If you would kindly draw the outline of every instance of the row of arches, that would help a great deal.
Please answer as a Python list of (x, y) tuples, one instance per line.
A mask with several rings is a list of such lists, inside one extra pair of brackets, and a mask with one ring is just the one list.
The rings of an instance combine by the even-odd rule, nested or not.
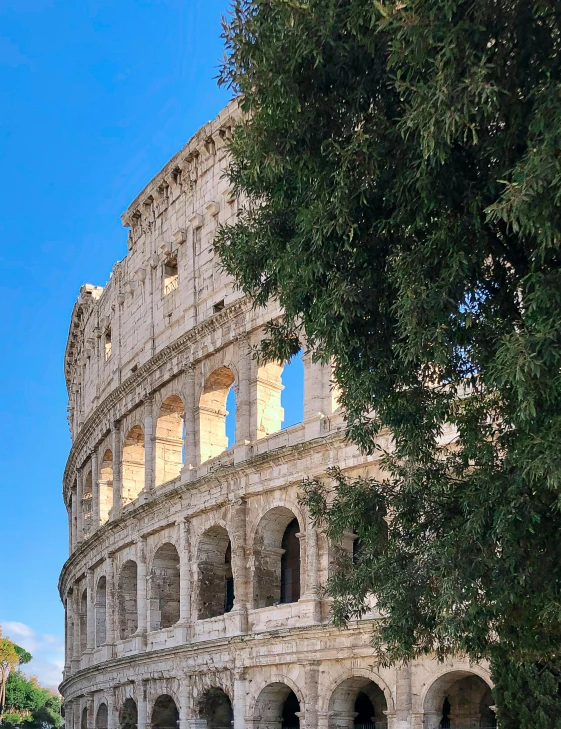
[[(297, 356), (285, 365), (271, 363), (258, 367), (255, 438), (263, 438), (303, 420), (303, 365), (301, 356)], [(221, 454), (236, 442), (236, 393), (238, 386), (233, 369), (222, 365), (209, 374), (205, 381), (195, 413), (198, 432), (198, 462), (202, 463)], [(164, 400), (155, 419), (153, 462), (154, 485), (157, 487), (178, 477), (185, 464), (185, 404), (179, 395), (173, 394)], [(115, 454), (111, 448), (106, 448), (100, 455), (99, 473), (94, 475), (91, 469), (85, 474), (80, 501), (83, 536), (92, 532), (94, 517), (92, 508), (95, 485), (99, 494), (99, 512), (96, 516), (101, 525), (107, 521), (114, 503), (114, 487)], [(146, 444), (147, 435), (142, 424), (136, 423), (124, 434), (120, 457), (120, 499), (123, 506), (136, 500), (146, 484)], [(289, 382), (289, 389), (284, 393), (284, 382)]]
[[(267, 511), (261, 519), (256, 532), (253, 550), (252, 607), (257, 608), (297, 602), (301, 595), (301, 573), (300, 526), (298, 520), (290, 509), (280, 506)], [(236, 597), (236, 579), (239, 563), (233, 557), (232, 541), (225, 526), (214, 524), (200, 535), (196, 549), (196, 576), (194, 608), (198, 620), (214, 618), (229, 612), (234, 608)], [(155, 631), (172, 627), (179, 621), (181, 604), (181, 561), (179, 551), (173, 543), (167, 541), (157, 549), (148, 567), (147, 597), (149, 609), (148, 630)], [(121, 640), (133, 636), (139, 628), (139, 573), (137, 561), (128, 558), (121, 566), (116, 579), (116, 637)], [(93, 596), (95, 647), (99, 647), (106, 642), (108, 633), (108, 596), (107, 576), (101, 575), (95, 584)], [(84, 587), (80, 594), (79, 621), (80, 652), (84, 653), (87, 648), (88, 603), (88, 588)], [(69, 644), (72, 640), (72, 631), (69, 631)]]
[[(464, 671), (452, 671), (436, 679), (428, 689), (423, 702), (423, 726), (427, 729), (496, 729), (496, 720), (490, 686), (480, 676)], [(342, 680), (332, 691), (324, 708), (322, 724), (327, 729), (388, 729), (388, 714), (397, 707), (388, 704), (388, 691), (366, 675), (355, 675)], [(292, 682), (277, 680), (264, 686), (252, 702), (244, 708), (255, 729), (299, 729), (304, 726), (308, 729), (316, 729), (316, 724), (312, 725), (311, 713), (316, 714), (317, 707), (306, 706), (306, 699), (300, 687)], [(221, 686), (213, 686), (199, 696), (191, 710), (199, 729), (231, 729), (234, 725), (234, 711), (233, 698)], [(161, 694), (156, 698), (148, 715), (151, 729), (180, 729), (180, 713), (175, 700), (170, 694)], [(137, 703), (129, 696), (117, 710), (119, 729), (138, 729), (139, 719)], [(108, 706), (103, 702), (98, 705), (95, 717), (95, 729), (108, 729)], [(88, 710), (83, 708), (80, 729), (88, 729)]]

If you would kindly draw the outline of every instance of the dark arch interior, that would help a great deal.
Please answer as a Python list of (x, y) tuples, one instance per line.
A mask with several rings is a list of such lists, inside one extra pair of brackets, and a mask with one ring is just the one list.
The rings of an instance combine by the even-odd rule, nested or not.
[(151, 725), (153, 729), (178, 729), (179, 714), (175, 702), (171, 696), (165, 694), (158, 697), (153, 708)]
[(232, 567), (232, 556), (231, 543), (229, 540), (225, 555), (225, 589), (224, 612), (227, 613), (233, 609), (235, 596), (234, 593), (234, 581)]
[(120, 710), (119, 715), (119, 723), (120, 729), (137, 729), (138, 715), (136, 703), (133, 699), (127, 698)]
[(443, 702), (442, 711), (442, 717), (440, 723), (440, 729), (450, 729), (450, 718), (451, 706), (448, 697), (445, 697)]
[(298, 538), (299, 528), (298, 520), (295, 517), (288, 525), (285, 530), (282, 540), (281, 547), (284, 551), (281, 558), (281, 580), (280, 603), (291, 603), (300, 600), (300, 543)]
[(294, 692), (290, 691), (283, 705), (282, 714), (282, 729), (299, 729), (300, 725), (300, 720), (296, 713), (300, 712), (300, 706), (297, 698)]
[(362, 691), (358, 693), (355, 703), (354, 708), (355, 713), (357, 714), (354, 720), (354, 725), (355, 729), (374, 729), (375, 726), (374, 721), (380, 717), (375, 717), (375, 709), (373, 704), (369, 697)]
[(231, 701), (227, 694), (222, 689), (215, 687), (206, 692), (201, 703), (200, 710), (200, 717), (207, 720), (207, 729), (231, 729), (234, 717)]

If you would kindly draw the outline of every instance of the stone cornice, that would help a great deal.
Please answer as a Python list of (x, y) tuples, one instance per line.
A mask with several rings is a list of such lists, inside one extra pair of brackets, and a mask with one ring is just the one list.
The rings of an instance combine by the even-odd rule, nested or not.
[[(162, 349), (149, 360), (138, 368), (136, 372), (132, 373), (101, 402), (89, 416), (75, 438), (66, 465), (63, 476), (63, 498), (67, 504), (71, 485), (71, 477), (75, 469), (81, 465), (79, 458), (83, 447), (94, 437), (96, 429), (101, 425), (103, 421), (124, 398), (141, 386), (143, 382), (174, 356), (182, 353), (206, 334), (211, 333), (227, 322), (233, 319), (243, 312), (251, 309), (252, 305), (248, 297), (244, 297), (194, 327), (180, 336), (173, 342)], [(123, 412), (117, 417), (121, 418), (127, 413)]]

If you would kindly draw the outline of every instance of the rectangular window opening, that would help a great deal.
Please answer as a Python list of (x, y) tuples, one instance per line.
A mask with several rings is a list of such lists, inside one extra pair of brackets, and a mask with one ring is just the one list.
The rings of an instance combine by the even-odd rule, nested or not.
[(178, 288), (178, 268), (177, 257), (175, 256), (169, 258), (164, 265), (164, 295), (167, 295), (174, 291)]
[(213, 313), (217, 313), (221, 311), (225, 308), (225, 304), (224, 299), (223, 299), (213, 305)]

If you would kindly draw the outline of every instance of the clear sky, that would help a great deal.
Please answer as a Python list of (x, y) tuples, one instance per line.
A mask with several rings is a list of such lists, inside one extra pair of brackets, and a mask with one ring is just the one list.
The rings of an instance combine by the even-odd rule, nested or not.
[(58, 573), (67, 555), (67, 520), (61, 497), (61, 476), (70, 444), (67, 425), (63, 357), (70, 314), (81, 283), (105, 284), (114, 263), (126, 254), (126, 232), (120, 225), (120, 213), (152, 177), (203, 123), (214, 117), (230, 96), (217, 88), (215, 78), (222, 53), (219, 17), (227, 10), (228, 0), (0, 0), (0, 308), (2, 328), (0, 366), (0, 622), (6, 633), (37, 655), (29, 670), (49, 685), (57, 685), (62, 658), (63, 615), (57, 592)]

